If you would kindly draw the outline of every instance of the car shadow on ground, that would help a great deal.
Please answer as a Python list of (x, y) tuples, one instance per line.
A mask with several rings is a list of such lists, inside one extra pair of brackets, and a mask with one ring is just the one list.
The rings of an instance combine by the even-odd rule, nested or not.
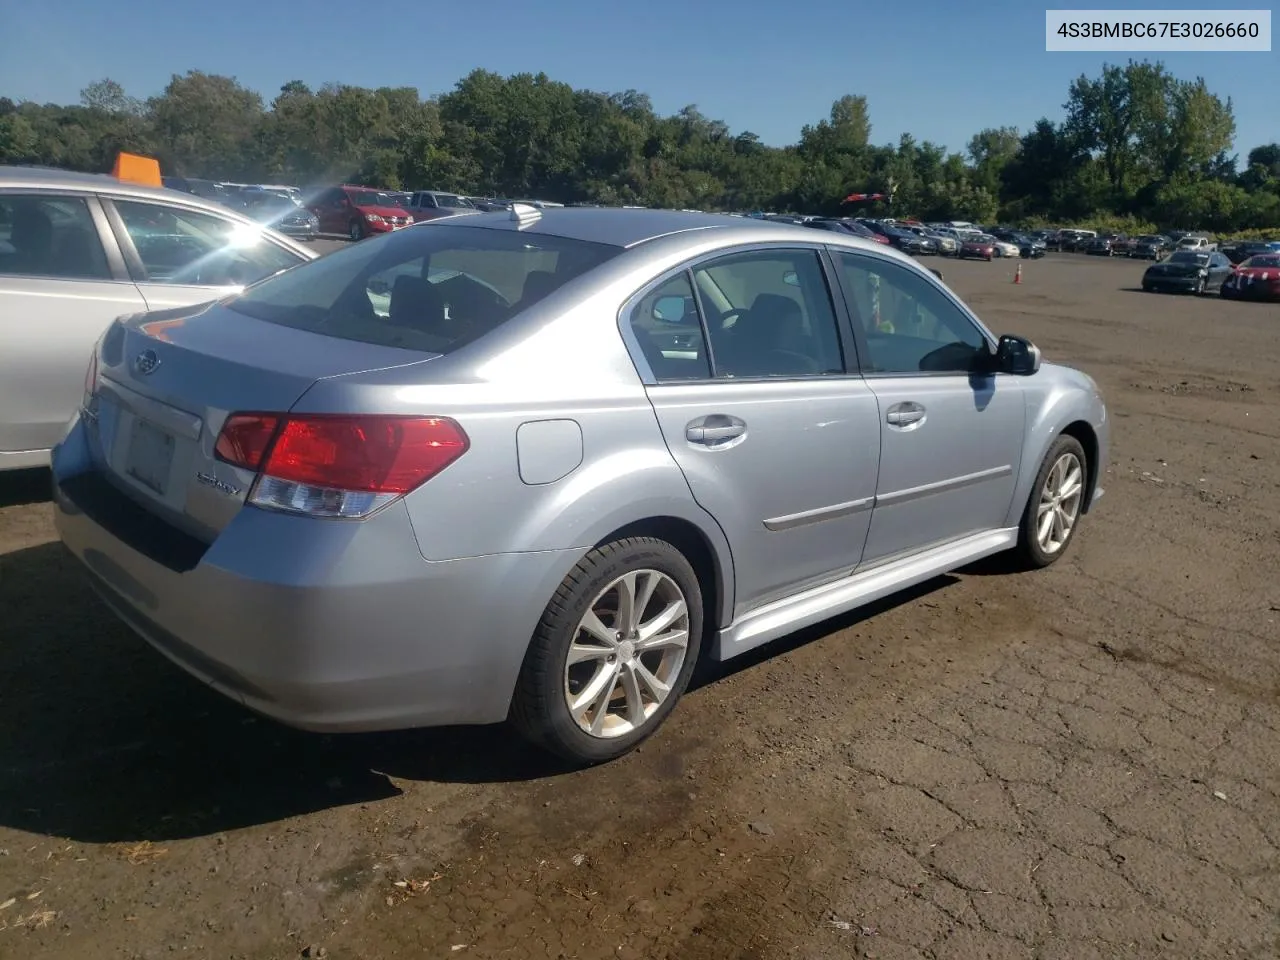
[[(462, 783), (518, 782), (569, 773), (571, 767), (526, 745), (504, 726), (427, 730), (391, 734), (328, 736), (298, 732), (251, 714), (169, 663), (117, 620), (95, 596), (61, 543), (46, 543), (0, 556), (0, 730), (0, 826), (92, 843), (173, 840), (207, 835), (346, 805), (372, 802), (400, 794), (392, 779)], [(860, 621), (941, 588), (955, 578), (939, 578), (905, 594), (798, 633), (726, 663), (710, 663), (698, 674), (694, 691)]]
[(0, 474), (0, 508), (19, 506), (45, 502), (51, 499), (51, 476), (48, 468), (7, 471)]

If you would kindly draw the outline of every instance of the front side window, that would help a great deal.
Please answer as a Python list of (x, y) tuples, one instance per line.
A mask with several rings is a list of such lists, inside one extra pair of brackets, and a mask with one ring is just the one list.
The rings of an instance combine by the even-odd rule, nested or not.
[(304, 258), (268, 240), (260, 228), (208, 214), (148, 202), (113, 200), (146, 273), (146, 282), (215, 287), (247, 285), (303, 262)]
[(907, 267), (876, 258), (847, 253), (835, 253), (853, 321), (864, 332), (868, 354), (863, 364), (866, 373), (968, 373), (975, 370), (979, 356), (989, 353), (989, 343), (982, 333), (937, 286)]
[(344, 339), (439, 354), (450, 352), (485, 335), (575, 278), (622, 252), (620, 247), (514, 231), (442, 225), (428, 229), (405, 230), (355, 244), (259, 284), (231, 303), (231, 308), (264, 321)]
[(111, 273), (96, 225), (84, 198), (49, 195), (0, 194), (0, 275), (40, 277), (74, 280), (110, 280)]
[(773, 250), (732, 255), (695, 268), (693, 273), (708, 334), (716, 378), (801, 377), (844, 374), (845, 368), (834, 311), (819, 255), (813, 250)]

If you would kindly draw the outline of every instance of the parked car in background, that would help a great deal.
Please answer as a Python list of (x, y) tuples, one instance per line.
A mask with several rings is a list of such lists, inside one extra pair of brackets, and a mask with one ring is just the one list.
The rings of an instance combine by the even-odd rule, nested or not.
[(1018, 244), (1008, 241), (1000, 239), (990, 235), (983, 235), (983, 239), (988, 240), (992, 246), (995, 257), (1018, 258), (1020, 255), (1020, 249)]
[(886, 236), (892, 246), (908, 254), (919, 255), (937, 254), (938, 246), (936, 242), (928, 238), (898, 227), (885, 225), (883, 229), (883, 235)]
[(968, 238), (961, 244), (957, 255), (959, 259), (984, 259), (990, 261), (996, 256), (995, 238), (984, 235), (978, 235)]
[(1216, 250), (1216, 245), (1207, 237), (1200, 235), (1184, 235), (1177, 242), (1176, 249), (1180, 251), (1197, 251), (1204, 252)]
[(1047, 246), (1043, 239), (1033, 234), (1020, 234), (1011, 241), (1019, 245), (1020, 256), (1029, 259), (1039, 259), (1047, 254)]
[(230, 193), (227, 188), (220, 183), (205, 179), (177, 177), (162, 177), (162, 183), (165, 188), (191, 194), (212, 201), (225, 204), (230, 197)]
[(846, 233), (886, 245), (890, 243), (889, 239), (868, 229), (863, 225), (852, 220), (814, 217), (804, 222), (800, 225), (810, 228), (825, 230), (831, 232)]
[(1220, 287), (1221, 296), (1225, 298), (1249, 300), (1280, 301), (1280, 253), (1265, 253), (1255, 255), (1237, 265), (1234, 270)]
[(1273, 245), (1266, 241), (1235, 241), (1221, 246), (1220, 251), (1234, 263), (1238, 264), (1252, 257), (1273, 252)]
[(266, 200), (280, 200), (289, 202), (297, 206), (301, 206), (302, 202), (300, 193), (293, 188), (282, 186), (252, 185), (239, 186), (240, 197), (248, 208)]
[(1116, 255), (1115, 244), (1122, 239), (1122, 235), (1114, 234), (1107, 234), (1090, 239), (1084, 247), (1084, 252), (1088, 255), (1112, 257)]
[(35, 168), (0, 167), (0, 470), (42, 466), (83, 396), (87, 359), (94, 344), (117, 316), (149, 310), (161, 311), (213, 300), (238, 292), (244, 286), (317, 256), (311, 250), (217, 203), (190, 193), (141, 186), (105, 176)]
[(1127, 253), (1130, 258), (1156, 260), (1160, 259), (1172, 246), (1172, 241), (1161, 235), (1141, 235), (1134, 238)]
[(316, 215), (289, 197), (273, 193), (264, 192), (260, 197), (248, 200), (245, 211), (252, 219), (288, 236), (308, 240), (316, 239), (319, 233), (319, 220)]
[(410, 194), (410, 198), (406, 207), (416, 222), (454, 215), (463, 212), (473, 212), (477, 209), (470, 199), (456, 194), (438, 191), (416, 191)]
[(922, 237), (933, 242), (939, 255), (951, 256), (958, 252), (959, 244), (954, 238), (928, 227), (914, 226), (909, 228), (913, 232)]
[(1087, 245), (1097, 237), (1097, 231), (1078, 229), (1068, 229), (1060, 231), (1058, 239), (1058, 249), (1064, 252), (1082, 252)]
[(309, 202), (308, 209), (317, 217), (320, 233), (345, 234), (355, 242), (369, 235), (390, 232), (400, 229), (414, 222), (409, 212), (399, 205), (390, 192), (352, 185), (342, 185), (321, 191)]
[(1045, 255), (1047, 249), (1045, 243), (1041, 240), (1023, 232), (1012, 230), (1001, 230), (992, 234), (996, 239), (1017, 247), (1019, 256), (1030, 259), (1037, 258)]
[[(143, 637), (195, 676), (250, 708), (302, 729), (338, 732), (507, 721), (532, 741), (581, 764), (604, 761), (632, 750), (668, 718), (701, 659), (728, 660), (785, 635), (993, 554), (1009, 552), (1030, 569), (1057, 563), (1102, 492), (1111, 423), (1096, 383), (1078, 371), (1046, 362), (1027, 339), (991, 334), (965, 304), (910, 257), (851, 236), (720, 215), (590, 209), (535, 211), (517, 206), (511, 213), (462, 217), (352, 245), (219, 304), (114, 323), (94, 357), (83, 408), (53, 456), (54, 518), (61, 538), (112, 609)], [(386, 317), (372, 311), (371, 283), (391, 288)]]
[(1230, 276), (1234, 268), (1230, 261), (1221, 252), (1202, 250), (1180, 249), (1174, 251), (1168, 258), (1147, 268), (1142, 279), (1142, 289), (1147, 292), (1174, 292), (1202, 294), (1218, 290)]

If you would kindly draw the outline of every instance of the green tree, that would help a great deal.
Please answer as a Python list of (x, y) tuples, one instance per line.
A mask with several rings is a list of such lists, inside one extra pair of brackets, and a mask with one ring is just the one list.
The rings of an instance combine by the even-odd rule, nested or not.
[[(669, 117), (657, 114), (649, 97), (636, 89), (613, 93), (575, 89), (542, 73), (504, 75), (476, 69), (440, 96), (425, 96), (415, 89), (287, 82), (268, 104), (233, 78), (194, 71), (173, 78), (162, 93), (143, 102), (108, 78), (86, 86), (77, 105), (21, 103), (0, 96), (0, 162), (42, 164), (93, 171), (108, 171), (120, 149), (158, 156), (164, 172), (233, 180), (283, 181), (313, 187), (340, 182), (612, 204), (822, 213), (911, 214), (932, 219), (1077, 221), (1126, 215), (1209, 229), (1280, 226), (1280, 143), (1250, 149), (1244, 169), (1236, 172), (1232, 103), (1215, 95), (1200, 78), (1180, 80), (1158, 62), (1132, 62), (1076, 79), (1067, 92), (1067, 117), (1060, 125), (1043, 118), (1022, 136), (1012, 125), (977, 131), (960, 154), (905, 134), (892, 144), (873, 145), (869, 101), (856, 93), (837, 98), (824, 118), (803, 127), (795, 145), (770, 147), (751, 131), (736, 131), (690, 104)], [(894, 202), (848, 207), (842, 198), (865, 190), (890, 192)]]

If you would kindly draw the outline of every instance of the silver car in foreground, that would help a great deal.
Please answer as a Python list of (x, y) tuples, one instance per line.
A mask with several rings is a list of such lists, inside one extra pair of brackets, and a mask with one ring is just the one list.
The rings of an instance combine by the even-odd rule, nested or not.
[(314, 252), (216, 203), (179, 190), (146, 187), (103, 176), (48, 169), (0, 166), (0, 471), (48, 465), (50, 451), (80, 403), (88, 354), (115, 317), (126, 313), (193, 305), (238, 292), (244, 285), (316, 257)]
[(222, 303), (122, 317), (103, 338), (87, 380), (82, 411), (53, 455), (57, 527), (109, 605), (153, 645), (189, 671), (250, 708), (305, 730), (358, 731), (509, 720), (534, 741), (580, 762), (603, 761), (631, 749), (669, 715), (701, 656), (723, 659), (989, 555), (1011, 550), (1032, 568), (1057, 561), (1100, 491), (1110, 432), (1103, 400), (1089, 376), (1045, 362), (1026, 339), (992, 336), (950, 290), (909, 257), (861, 239), (743, 218), (646, 210), (516, 208), (512, 212), (455, 217), (370, 240), (267, 280)]

